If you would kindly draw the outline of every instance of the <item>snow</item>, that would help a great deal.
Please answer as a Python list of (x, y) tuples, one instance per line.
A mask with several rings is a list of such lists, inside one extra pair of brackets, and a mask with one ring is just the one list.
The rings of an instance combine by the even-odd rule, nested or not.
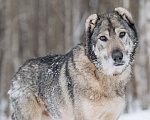
[(92, 96), (90, 96), (90, 99), (94, 100), (94, 97)]
[(148, 111), (141, 111), (134, 113), (124, 114), (118, 119), (121, 120), (150, 120), (150, 110), (146, 110)]
[(9, 115), (9, 117), (7, 117), (5, 112), (4, 111), (6, 108), (8, 104), (8, 101), (6, 99), (2, 99), (2, 101), (0, 103), (0, 120), (11, 120)]

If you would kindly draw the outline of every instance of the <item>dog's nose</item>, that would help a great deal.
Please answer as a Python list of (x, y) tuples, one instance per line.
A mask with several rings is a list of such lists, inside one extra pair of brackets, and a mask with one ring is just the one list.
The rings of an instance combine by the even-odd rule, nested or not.
[(112, 53), (112, 59), (116, 62), (118, 63), (122, 61), (123, 57), (123, 53), (119, 50), (114, 50)]

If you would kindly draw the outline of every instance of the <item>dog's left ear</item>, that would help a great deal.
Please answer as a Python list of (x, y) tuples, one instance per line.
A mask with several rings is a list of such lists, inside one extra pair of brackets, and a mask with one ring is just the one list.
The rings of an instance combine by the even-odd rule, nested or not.
[(85, 25), (85, 29), (86, 35), (87, 35), (91, 34), (96, 24), (98, 19), (99, 19), (97, 14), (92, 14), (94, 15), (90, 15), (87, 19)]
[(119, 7), (117, 9), (116, 7), (114, 11), (118, 13), (120, 15), (121, 15), (124, 20), (131, 24), (134, 24), (131, 13), (127, 10), (125, 8)]

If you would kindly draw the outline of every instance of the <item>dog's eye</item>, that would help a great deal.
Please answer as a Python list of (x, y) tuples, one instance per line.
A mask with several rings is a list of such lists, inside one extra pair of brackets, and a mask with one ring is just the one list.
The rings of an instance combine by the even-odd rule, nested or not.
[(119, 37), (122, 38), (126, 35), (126, 32), (120, 32)]
[(107, 40), (106, 36), (102, 36), (101, 35), (100, 40), (106, 42)]

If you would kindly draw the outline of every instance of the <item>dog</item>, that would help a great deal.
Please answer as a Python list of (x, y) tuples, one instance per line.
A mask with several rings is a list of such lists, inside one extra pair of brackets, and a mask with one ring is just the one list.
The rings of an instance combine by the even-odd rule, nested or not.
[(31, 59), (25, 62), (23, 65), (13, 77), (11, 86), (9, 92), (10, 100), (12, 104), (14, 110), (12, 116), (12, 120), (117, 120), (125, 107), (125, 90), (127, 82), (131, 79), (132, 73), (132, 66), (134, 62), (135, 54), (138, 42), (137, 32), (132, 18), (131, 13), (124, 8), (118, 7), (113, 10), (112, 12), (101, 15), (96, 14), (90, 15), (87, 19), (85, 23), (85, 41), (79, 44), (75, 47), (68, 53), (64, 55), (48, 55), (48, 56)]

